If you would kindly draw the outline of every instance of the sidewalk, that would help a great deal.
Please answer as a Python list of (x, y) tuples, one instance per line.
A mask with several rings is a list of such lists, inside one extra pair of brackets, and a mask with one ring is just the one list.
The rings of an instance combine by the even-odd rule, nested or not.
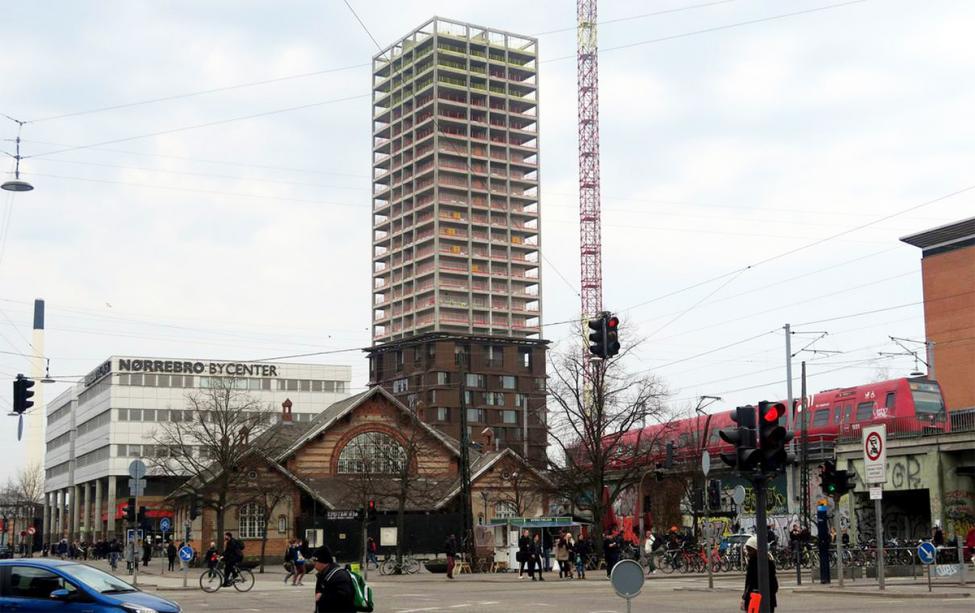
[(798, 593), (828, 594), (835, 595), (839, 594), (864, 597), (936, 599), (971, 597), (972, 585), (960, 585), (957, 581), (952, 583), (932, 581), (932, 589), (929, 593), (927, 581), (922, 579), (914, 580), (910, 578), (890, 578), (885, 581), (885, 590), (881, 591), (875, 580), (862, 580), (855, 582), (846, 581), (844, 587), (840, 587), (837, 581), (825, 585), (817, 583), (793, 587), (792, 591)]

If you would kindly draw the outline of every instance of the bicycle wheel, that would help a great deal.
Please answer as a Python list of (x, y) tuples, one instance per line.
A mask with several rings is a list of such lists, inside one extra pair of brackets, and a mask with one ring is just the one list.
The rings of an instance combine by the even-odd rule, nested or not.
[(253, 574), (250, 570), (244, 569), (238, 569), (238, 575), (234, 581), (234, 586), (237, 591), (242, 592), (248, 592), (254, 587), (255, 579)]
[(219, 590), (223, 583), (223, 575), (219, 570), (214, 569), (212, 570), (207, 570), (200, 575), (199, 583), (202, 590), (207, 593), (213, 593)]
[(396, 568), (396, 562), (395, 558), (386, 558), (380, 566), (380, 571), (381, 575), (388, 575), (395, 574)]
[(408, 557), (403, 560), (406, 574), (414, 574), (418, 573), (420, 569), (420, 562), (411, 556)]

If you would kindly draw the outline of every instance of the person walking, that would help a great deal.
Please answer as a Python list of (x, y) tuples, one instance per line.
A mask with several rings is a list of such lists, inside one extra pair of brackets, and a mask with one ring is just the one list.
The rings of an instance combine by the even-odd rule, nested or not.
[(177, 555), (177, 550), (175, 544), (169, 539), (166, 549), (166, 554), (168, 562), (168, 570), (173, 573), (175, 569), (175, 563)]
[[(544, 555), (543, 542), (540, 534), (535, 534), (532, 542), (531, 551), (532, 561), (529, 567), (529, 574), (532, 575), (532, 570), (537, 569), (537, 581), (544, 581), (543, 571), (544, 571), (542, 555)], [(535, 579), (533, 575), (533, 580)]]
[(603, 546), (606, 563), (606, 574), (610, 577), (613, 566), (619, 561), (621, 552), (621, 539), (618, 534), (615, 534), (608, 528), (604, 534)]
[(113, 572), (117, 571), (118, 561), (121, 555), (122, 549), (120, 542), (116, 539), (113, 538), (108, 547), (108, 553), (110, 566)]
[(315, 613), (346, 613), (355, 611), (353, 579), (349, 572), (335, 563), (333, 555), (327, 547), (323, 546), (315, 550), (311, 557), (317, 575), (315, 591)]
[(652, 533), (652, 530), (648, 530), (645, 536), (646, 536), (644, 544), (644, 552), (647, 562), (647, 574), (648, 576), (656, 573), (656, 569), (654, 561), (654, 544), (656, 539)]
[(447, 560), (447, 579), (453, 579), (453, 571), (455, 566), (457, 551), (457, 542), (454, 534), (450, 534), (446, 540), (444, 545), (444, 549)]
[(570, 579), (574, 578), (573, 570), (575, 566), (574, 559), (576, 543), (571, 532), (566, 531), (565, 536), (567, 555), (567, 559), (564, 563), (566, 571), (566, 576)]
[(563, 579), (567, 577), (569, 573), (567, 571), (569, 567), (568, 563), (569, 555), (565, 534), (561, 534), (556, 543), (556, 549), (555, 556), (559, 571), (559, 578)]
[(590, 541), (586, 538), (581, 537), (574, 545), (574, 553), (576, 568), (576, 577), (579, 579), (586, 579), (585, 572), (591, 550)]
[(283, 562), (286, 573), (284, 579), (284, 583), (286, 586), (289, 580), (295, 573), (295, 568), (294, 564), (295, 556), (294, 554), (295, 550), (295, 539), (289, 539), (284, 555)]
[(377, 545), (372, 537), (368, 537), (367, 542), (367, 565), (370, 563), (374, 564), (377, 570), (380, 566), (377, 555), (378, 549)]
[(143, 567), (147, 567), (152, 557), (152, 550), (150, 541), (148, 539), (143, 541), (143, 546), (142, 561)]
[[(516, 555), (516, 558), (519, 563), (519, 579), (523, 579), (525, 567), (529, 562), (529, 556), (528, 552), (532, 542), (528, 529), (523, 529), (521, 535), (518, 540), (518, 551)], [(529, 576), (533, 576), (530, 572)]]
[(307, 571), (307, 559), (305, 555), (306, 549), (303, 542), (297, 541), (296, 540), (295, 545), (293, 562), (294, 564), (294, 577), (292, 581), (292, 586), (303, 586), (303, 578)]
[[(758, 592), (758, 566), (759, 562), (757, 553), (758, 541), (757, 536), (752, 535), (745, 543), (745, 551), (748, 558), (745, 581), (745, 587), (743, 592), (741, 609), (747, 611), (753, 594)], [(775, 563), (770, 553), (764, 563), (768, 565), (769, 588), (769, 600), (768, 607), (769, 613), (773, 613), (777, 605), (777, 598), (778, 584), (775, 572)]]

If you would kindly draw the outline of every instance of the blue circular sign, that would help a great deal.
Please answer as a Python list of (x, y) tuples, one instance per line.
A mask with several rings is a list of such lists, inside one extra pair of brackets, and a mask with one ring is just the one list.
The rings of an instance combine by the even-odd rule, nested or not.
[(188, 562), (192, 560), (194, 552), (191, 546), (185, 545), (180, 548), (178, 554), (181, 560)]
[(922, 564), (928, 565), (934, 563), (936, 559), (937, 550), (933, 543), (929, 542), (922, 542), (918, 547), (917, 554)]
[(170, 531), (171, 527), (171, 520), (167, 517), (165, 517), (160, 520), (160, 527), (161, 531), (166, 532)]

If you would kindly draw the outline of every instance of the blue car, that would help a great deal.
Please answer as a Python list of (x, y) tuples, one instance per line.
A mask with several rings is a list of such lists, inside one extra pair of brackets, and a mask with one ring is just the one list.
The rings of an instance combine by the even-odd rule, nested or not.
[(68, 561), (52, 560), (11, 559), (0, 561), (0, 611), (12, 611), (35, 612), (56, 611), (68, 613), (180, 613), (181, 609), (177, 604), (141, 591), (118, 578), (88, 565)]

